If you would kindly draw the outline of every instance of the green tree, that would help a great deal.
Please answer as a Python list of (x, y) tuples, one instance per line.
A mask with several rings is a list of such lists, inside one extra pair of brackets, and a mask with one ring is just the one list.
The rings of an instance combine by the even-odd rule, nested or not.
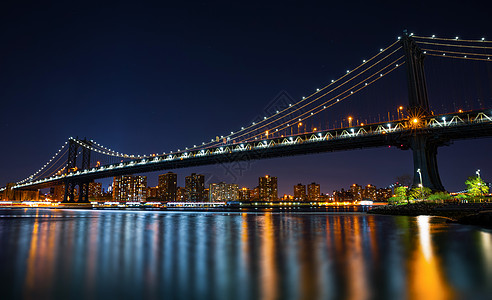
[(396, 188), (395, 189), (395, 193), (394, 197), (397, 198), (394, 200), (400, 202), (403, 201), (408, 201), (409, 190), (407, 186), (401, 186)]
[(440, 201), (438, 200), (446, 201), (451, 199), (452, 198), (451, 195), (445, 192), (437, 192), (428, 196), (427, 200), (430, 201)]
[(468, 193), (472, 195), (472, 196), (479, 197), (489, 192), (489, 188), (484, 181), (483, 181), (481, 177), (475, 176), (470, 176), (465, 182), (466, 186), (467, 184)]
[(459, 200), (462, 201), (469, 201), (467, 200), (471, 197), (469, 195), (465, 194), (459, 194), (455, 197)]
[(415, 187), (410, 190), (409, 195), (410, 200), (417, 200), (415, 199), (425, 200), (432, 192), (432, 190), (430, 188), (426, 187)]

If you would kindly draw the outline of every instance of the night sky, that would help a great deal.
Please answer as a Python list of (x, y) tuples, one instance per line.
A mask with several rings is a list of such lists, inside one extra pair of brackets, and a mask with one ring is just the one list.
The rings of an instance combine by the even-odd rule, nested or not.
[[(39, 169), (70, 136), (87, 137), (120, 152), (142, 154), (167, 152), (202, 142), (238, 129), (264, 114), (264, 109), (282, 93), (296, 100), (327, 84), (392, 42), (406, 29), (422, 36), (461, 37), (469, 39), (492, 38), (492, 27), (486, 1), (431, 4), (426, 1), (385, 1), (376, 3), (286, 1), (270, 2), (161, 1), (157, 4), (120, 1), (116, 3), (76, 1), (52, 2), (12, 2), (0, 4), (0, 71), (1, 127), (0, 186), (23, 179)], [(240, 171), (231, 165), (178, 169), (178, 185), (184, 186), (184, 176), (194, 172), (206, 174), (208, 183), (223, 181), (253, 188), (257, 185), (259, 176), (267, 174), (279, 177), (279, 194), (292, 193), (294, 184), (318, 182), (324, 194), (356, 182), (384, 187), (394, 183), (396, 176), (413, 173), (412, 152), (385, 148), (379, 148), (254, 161)], [(492, 181), (491, 139), (461, 141), (439, 149), (438, 160), (443, 185), (450, 191), (464, 190), (464, 180), (479, 168), (485, 181)], [(404, 70), (400, 85), (389, 84), (384, 90), (393, 95), (405, 95)], [(150, 185), (156, 185), (158, 173), (148, 173)], [(434, 86), (445, 87), (449, 82), (441, 79)], [(491, 104), (490, 91), (485, 91), (486, 103)], [(434, 96), (441, 91), (429, 92), (431, 105)], [(393, 106), (406, 105), (401, 97)], [(428, 86), (431, 91), (433, 82), (429, 77)], [(351, 109), (357, 110), (356, 101)]]

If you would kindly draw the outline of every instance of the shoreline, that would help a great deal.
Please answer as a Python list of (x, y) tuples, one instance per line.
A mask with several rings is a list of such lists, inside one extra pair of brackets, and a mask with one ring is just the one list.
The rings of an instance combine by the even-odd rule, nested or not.
[(387, 205), (373, 208), (367, 212), (370, 214), (412, 216), (427, 215), (447, 218), (449, 223), (456, 223), (466, 225), (474, 225), (489, 229), (492, 229), (492, 203), (447, 203), (443, 204), (435, 203), (425, 203), (417, 203), (402, 205)]

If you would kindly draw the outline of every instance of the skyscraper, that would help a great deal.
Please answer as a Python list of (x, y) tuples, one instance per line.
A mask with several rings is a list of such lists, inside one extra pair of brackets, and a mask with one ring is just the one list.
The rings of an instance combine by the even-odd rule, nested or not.
[(169, 173), (159, 175), (158, 178), (158, 184), (159, 192), (157, 196), (157, 197), (165, 201), (176, 201), (177, 197), (177, 174), (172, 172), (167, 172)]
[(146, 176), (130, 175), (120, 176), (114, 177), (113, 182), (113, 199), (116, 201), (146, 201), (146, 194), (147, 178)]
[(187, 197), (189, 201), (202, 201), (205, 199), (204, 194), (204, 188), (205, 190), (204, 183), (204, 175), (192, 173), (190, 176), (186, 176), (185, 179), (185, 186)]
[(294, 186), (294, 191), (293, 200), (296, 201), (305, 201), (306, 197), (306, 186), (300, 183)]
[(307, 186), (307, 200), (310, 201), (319, 201), (321, 193), (320, 192), (320, 185), (313, 182)]
[(266, 177), (260, 177), (259, 180), (259, 195), (260, 201), (275, 201), (278, 199), (277, 192), (277, 177), (272, 177), (268, 175), (264, 176)]

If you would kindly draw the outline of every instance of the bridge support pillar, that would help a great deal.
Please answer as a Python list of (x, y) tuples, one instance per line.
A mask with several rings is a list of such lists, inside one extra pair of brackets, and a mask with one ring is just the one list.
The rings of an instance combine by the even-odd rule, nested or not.
[[(445, 191), (439, 175), (437, 161), (437, 152), (438, 142), (427, 136), (423, 135), (414, 135), (411, 140), (410, 146), (413, 151), (414, 172), (413, 187), (418, 187), (422, 180), (422, 185), (431, 189), (434, 191)], [(420, 175), (418, 171), (420, 168)]]
[(82, 182), (84, 183), (79, 183), (79, 194), (78, 203), (89, 203), (88, 197), (89, 193), (89, 182)]
[(66, 181), (65, 183), (65, 187), (64, 198), (62, 202), (63, 203), (71, 203), (75, 202), (74, 195), (75, 184), (74, 183), (70, 181)]

